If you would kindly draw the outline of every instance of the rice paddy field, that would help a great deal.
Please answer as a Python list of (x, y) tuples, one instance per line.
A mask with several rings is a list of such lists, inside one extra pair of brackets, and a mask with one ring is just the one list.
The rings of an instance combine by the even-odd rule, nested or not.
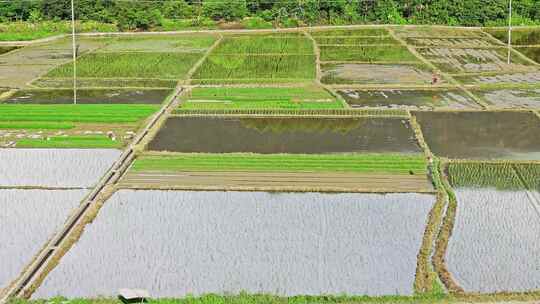
[(20, 297), (43, 303), (54, 298), (116, 304), (119, 288), (147, 289), (153, 301), (203, 303), (488, 303), (540, 300), (539, 268), (540, 198), (540, 78), (538, 26), (514, 29), (511, 48), (507, 48), (507, 29), (376, 25), (370, 26), (299, 28), (254, 31), (216, 30), (195, 32), (76, 35), (76, 80), (70, 36), (41, 41), (0, 45), (0, 236), (0, 301)]

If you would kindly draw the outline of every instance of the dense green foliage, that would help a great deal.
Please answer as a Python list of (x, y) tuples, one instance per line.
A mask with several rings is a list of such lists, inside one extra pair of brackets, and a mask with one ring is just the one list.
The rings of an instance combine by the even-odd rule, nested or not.
[[(249, 16), (258, 18), (244, 23), (254, 27), (267, 26), (269, 22), (286, 27), (303, 25), (324, 24), (383, 23), (403, 24), (408, 23), (423, 24), (472, 25), (504, 25), (507, 17), (508, 0), (387, 0), (371, 1), (349, 0), (308, 0), (304, 1), (264, 0), (232, 0), (212, 1), (208, 0), (196, 1), (169, 0), (155, 1), (75, 0), (77, 18), (86, 21), (91, 20), (100, 22), (117, 24), (120, 29), (147, 29), (159, 27), (172, 28), (213, 25), (212, 21), (221, 20), (229, 21), (242, 19)], [(70, 0), (43, 0), (27, 1), (16, 0), (4, 2), (0, 8), (0, 20), (10, 21), (17, 20), (33, 21), (48, 20), (65, 20), (70, 18)], [(515, 13), (514, 18), (515, 24), (537, 24), (540, 20), (540, 2), (532, 0), (514, 0)]]
[(172, 155), (144, 156), (136, 160), (133, 166), (133, 171), (180, 171), (184, 170), (235, 171), (297, 171), (320, 172), (347, 172), (370, 173), (409, 174), (426, 174), (427, 163), (423, 154), (404, 155), (392, 154), (356, 154), (334, 155), (309, 155), (287, 154), (256, 154), (234, 153), (232, 154), (176, 154)]

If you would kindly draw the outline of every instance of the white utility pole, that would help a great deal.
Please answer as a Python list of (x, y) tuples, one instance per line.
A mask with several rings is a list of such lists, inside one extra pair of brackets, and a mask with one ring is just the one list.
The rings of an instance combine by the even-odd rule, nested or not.
[(508, 30), (508, 64), (512, 63), (511, 62), (511, 42), (512, 36), (511, 38), (512, 30), (512, 0), (509, 0), (509, 11)]
[(72, 39), (73, 71), (73, 94), (74, 104), (77, 104), (77, 90), (76, 77), (77, 73), (76, 69), (77, 49), (76, 45), (75, 28), (75, 15), (74, 4), (74, 0), (71, 0), (72, 25)]

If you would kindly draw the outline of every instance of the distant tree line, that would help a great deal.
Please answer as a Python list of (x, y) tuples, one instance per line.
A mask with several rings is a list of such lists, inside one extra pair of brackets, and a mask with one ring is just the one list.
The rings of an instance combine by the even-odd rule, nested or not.
[[(192, 20), (193, 24), (209, 22), (224, 21), (229, 22), (251, 20), (253, 27), (269, 25), (274, 26), (323, 25), (334, 25), (368, 23), (417, 24), (434, 24), (471, 26), (494, 25), (505, 25), (508, 11), (508, 0), (75, 0), (77, 20), (117, 24), (120, 29), (147, 29), (161, 25), (165, 22), (173, 22), (181, 20)], [(11, 0), (0, 4), (0, 20), (5, 22), (18, 20), (25, 21), (65, 20), (71, 18), (70, 0)], [(514, 23), (523, 25), (540, 24), (540, 0), (514, 0)]]

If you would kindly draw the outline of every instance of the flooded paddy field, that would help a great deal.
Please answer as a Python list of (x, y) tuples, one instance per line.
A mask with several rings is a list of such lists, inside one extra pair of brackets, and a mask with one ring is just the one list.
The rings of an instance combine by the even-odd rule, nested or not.
[(4, 172), (0, 177), (0, 186), (19, 187), (29, 186), (42, 187), (50, 187), (79, 188), (92, 187), (117, 159), (120, 155), (122, 151), (109, 149), (94, 149), (90, 150), (72, 149), (0, 149), (0, 172)]
[(458, 284), (468, 292), (492, 293), (497, 292), (522, 292), (540, 289), (540, 261), (537, 257), (540, 250), (540, 216), (531, 201), (531, 197), (523, 190), (497, 190), (493, 188), (459, 188), (455, 190), (458, 203), (456, 218), (453, 234), (450, 239), (447, 254), (447, 266)]
[(60, 228), (72, 210), (76, 207), (86, 194), (86, 190), (34, 190), (0, 189), (0, 241), (2, 245), (0, 251), (0, 291), (8, 286), (21, 272), (25, 266), (29, 264), (34, 256), (56, 230)]
[(405, 90), (399, 89), (377, 90), (365, 90), (343, 89), (336, 92), (342, 96), (351, 107), (356, 108), (374, 107), (377, 108), (392, 108), (418, 110), (447, 109), (481, 108), (472, 99), (461, 91), (457, 90)]
[(534, 66), (523, 58), (512, 52), (511, 55), (511, 64), (507, 63), (508, 52), (503, 48), (491, 49), (459, 48), (452, 48), (434, 47), (432, 48), (424, 48), (418, 49), (419, 53), (444, 72), (453, 73), (495, 72), (514, 71), (529, 71), (534, 70)]
[(390, 84), (419, 85), (430, 84), (432, 80), (432, 74), (422, 65), (386, 64), (367, 64), (342, 63), (338, 64), (322, 64), (322, 82), (328, 84)]
[(451, 158), (496, 159), (512, 159), (535, 160), (540, 159), (540, 139), (537, 135), (540, 130), (540, 121), (536, 115), (528, 112), (465, 112), (453, 113), (431, 112), (416, 112), (413, 114), (417, 117), (427, 143), (432, 151), (437, 155)]
[(487, 90), (476, 90), (472, 92), (481, 97), (486, 103), (495, 108), (515, 108), (540, 109), (540, 88), (532, 88), (530, 89), (509, 89)]
[(433, 195), (411, 194), (306, 194), (247, 192), (202, 192), (142, 191), (120, 190), (106, 203), (93, 223), (87, 226), (81, 238), (48, 276), (33, 297), (46, 298), (61, 295), (71, 298), (77, 297), (116, 296), (118, 288), (143, 286), (155, 297), (180, 297), (189, 294), (198, 295), (207, 293), (234, 294), (241, 292), (283, 295), (312, 295), (335, 294), (364, 295), (412, 295), (416, 264), (427, 215), (436, 199)]
[(441, 38), (431, 37), (427, 38), (417, 37), (409, 37), (411, 38), (406, 38), (406, 42), (417, 47), (465, 47), (476, 48), (489, 47), (498, 46), (486, 38), (472, 37)]
[(455, 79), (464, 84), (478, 85), (485, 84), (494, 84), (492, 85), (500, 84), (538, 84), (540, 81), (540, 71), (531, 71), (533, 72), (511, 73), (493, 73), (487, 74), (468, 75), (454, 76)]
[[(15, 88), (20, 88), (25, 87), (31, 82), (56, 66), (69, 62), (72, 58), (72, 53), (71, 40), (66, 38), (45, 43), (28, 46), (17, 51), (4, 54), (1, 58), (0, 63), (0, 82), (4, 87)], [(79, 54), (82, 55), (94, 50), (105, 45), (108, 39), (86, 38), (80, 38), (78, 42), (79, 48)]]
[(309, 154), (332, 153), (361, 152), (396, 152), (411, 153), (420, 151), (408, 122), (402, 119), (378, 118), (338, 119), (316, 118), (247, 118), (243, 119), (223, 118), (206, 118), (170, 117), (149, 145), (147, 149), (158, 151), (191, 152), (223, 153), (240, 152), (265, 153), (294, 153)]
[[(165, 89), (95, 89), (90, 90), (84, 89), (77, 91), (77, 103), (82, 104), (161, 104), (171, 92), (171, 90)], [(73, 90), (63, 89), (65, 90), (47, 90), (35, 89), (33, 90), (23, 90), (19, 91), (9, 98), (4, 101), (4, 103), (23, 104), (73, 104)]]

